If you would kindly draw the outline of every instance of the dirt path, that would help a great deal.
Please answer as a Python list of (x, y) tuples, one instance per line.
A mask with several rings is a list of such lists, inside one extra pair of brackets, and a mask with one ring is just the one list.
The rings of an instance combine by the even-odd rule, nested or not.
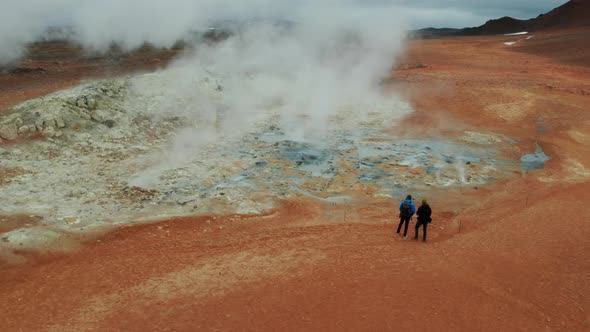
[[(527, 174), (515, 174), (513, 179), (481, 188), (433, 193), (435, 215), (427, 243), (403, 239), (394, 234), (394, 215), (389, 202), (362, 198), (343, 210), (308, 201), (291, 201), (269, 216), (250, 218), (237, 216), (186, 218), (117, 230), (69, 255), (33, 257), (29, 264), (0, 267), (0, 325), (9, 331), (103, 331), (286, 330), (531, 331), (590, 331), (590, 211), (587, 207), (590, 155), (587, 151), (590, 123), (587, 112), (590, 72), (587, 68), (568, 66), (543, 57), (513, 52), (502, 45), (501, 36), (416, 42), (411, 49), (410, 61), (428, 66), (399, 72), (396, 84), (406, 92), (419, 111), (404, 123), (412, 126), (406, 135), (444, 133), (465, 124), (514, 137), (523, 150), (538, 141), (552, 158), (545, 169)], [(453, 210), (458, 196), (466, 208)], [(333, 217), (352, 210), (348, 218)]]

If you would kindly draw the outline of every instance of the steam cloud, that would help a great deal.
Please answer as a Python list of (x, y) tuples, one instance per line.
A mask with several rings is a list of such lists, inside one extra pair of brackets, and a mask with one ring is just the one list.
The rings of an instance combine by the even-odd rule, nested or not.
[(72, 26), (76, 32), (75, 38), (84, 46), (100, 49), (110, 45), (112, 41), (117, 41), (127, 48), (134, 48), (147, 41), (160, 46), (170, 46), (190, 29), (201, 28), (224, 19), (264, 17), (303, 17), (320, 16), (321, 20), (328, 22), (335, 21), (342, 12), (365, 13), (365, 22), (371, 22), (374, 17), (386, 17), (397, 24), (400, 17), (407, 18), (412, 28), (435, 27), (452, 27), (459, 28), (478, 25), (491, 18), (508, 15), (524, 18), (533, 17), (565, 2), (561, 0), (494, 1), (451, 1), (444, 2), (433, 0), (296, 0), (292, 1), (280, 0), (171, 0), (167, 1), (151, 0), (1, 0), (0, 5), (0, 66), (10, 63), (22, 56), (25, 45), (42, 37), (49, 26)]
[(232, 0), (219, 1), (211, 0), (173, 0), (169, 1), (147, 0), (106, 0), (102, 1), (84, 0), (3, 0), (0, 6), (0, 65), (13, 61), (22, 55), (25, 44), (41, 38), (49, 26), (71, 26), (75, 31), (74, 39), (85, 46), (100, 49), (108, 47), (114, 40), (129, 49), (137, 47), (147, 41), (158, 46), (171, 46), (191, 30), (204, 28), (224, 20), (247, 20), (255, 18), (270, 18), (313, 19), (328, 24), (339, 19), (345, 12), (347, 16), (355, 12), (369, 22), (374, 20), (374, 14), (383, 18), (387, 16), (394, 22), (400, 17), (397, 13), (400, 9), (394, 6), (372, 5), (364, 5), (362, 0), (285, 1), (255, 0), (242, 1)]
[[(138, 82), (135, 86), (145, 94), (157, 96), (159, 112), (182, 113), (210, 125), (196, 130), (185, 130), (179, 133), (165, 152), (166, 158), (152, 158), (151, 166), (130, 181), (131, 185), (149, 187), (165, 169), (180, 167), (198, 156), (199, 149), (211, 142), (238, 139), (256, 126), (269, 110), (278, 115), (279, 124), (287, 139), (321, 144), (333, 126), (332, 121), (337, 114), (347, 108), (349, 119), (362, 122), (368, 112), (379, 108), (403, 114), (403, 109), (397, 109), (400, 100), (381, 94), (381, 80), (390, 75), (393, 62), (403, 49), (405, 26), (396, 10), (383, 11), (383, 7), (361, 6), (353, 2), (338, 5), (334, 2), (325, 2), (320, 5), (307, 3), (282, 8), (274, 7), (273, 12), (262, 17), (278, 17), (282, 20), (252, 20), (241, 26), (236, 35), (221, 43), (207, 46), (199, 45), (196, 54), (180, 60), (158, 76), (158, 81), (163, 79), (168, 83), (151, 86)], [(223, 91), (213, 96), (201, 93), (204, 76), (209, 84), (219, 85)]]
[[(42, 0), (32, 0), (24, 7), (19, 1), (7, 0), (14, 12), (0, 14), (0, 62), (18, 57), (25, 43), (34, 40), (52, 23), (73, 26), (76, 41), (89, 48), (106, 49), (114, 40), (128, 50), (140, 46), (146, 41), (158, 46), (171, 46), (190, 31), (199, 30), (225, 22), (237, 23), (240, 27), (237, 34), (216, 45), (199, 45), (196, 54), (183, 58), (161, 73), (153, 85), (137, 82), (136, 88), (159, 101), (158, 112), (184, 113), (200, 121), (217, 121), (215, 125), (195, 130), (185, 129), (177, 134), (165, 158), (152, 158), (150, 167), (130, 182), (135, 185), (149, 186), (163, 170), (176, 167), (189, 161), (201, 147), (221, 137), (226, 140), (236, 138), (250, 130), (269, 108), (279, 113), (282, 130), (292, 139), (321, 142), (329, 128), (331, 118), (348, 106), (356, 120), (361, 121), (369, 109), (380, 108), (392, 109), (391, 98), (381, 94), (380, 81), (389, 75), (395, 58), (402, 52), (407, 26), (406, 13), (395, 5), (357, 0), (290, 1), (282, 0), (219, 1), (211, 0), (173, 0), (169, 1), (123, 0), (59, 0), (48, 3)], [(197, 86), (205, 76), (220, 82), (224, 93), (216, 97), (200, 93)], [(224, 115), (219, 122), (220, 109)]]

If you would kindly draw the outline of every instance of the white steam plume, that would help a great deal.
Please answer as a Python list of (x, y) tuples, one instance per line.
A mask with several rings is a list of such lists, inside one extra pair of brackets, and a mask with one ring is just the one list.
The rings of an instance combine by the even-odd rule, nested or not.
[[(278, 115), (281, 128), (290, 140), (300, 140), (321, 144), (334, 127), (333, 120), (338, 113), (347, 109), (349, 121), (363, 122), (367, 113), (374, 110), (403, 114), (395, 97), (382, 95), (381, 80), (389, 76), (395, 59), (403, 49), (405, 30), (396, 10), (384, 11), (382, 7), (359, 7), (353, 3), (337, 6), (325, 3), (321, 5), (290, 6), (292, 16), (283, 16), (295, 23), (286, 27), (271, 21), (255, 21), (243, 26), (234, 36), (218, 44), (199, 46), (195, 55), (181, 60), (159, 75), (158, 80), (165, 79), (167, 83), (151, 86), (138, 82), (135, 87), (144, 94), (156, 94), (159, 105), (156, 109), (163, 111), (172, 107), (172, 112), (188, 115), (202, 123), (218, 118), (221, 109), (224, 116), (212, 126), (194, 130), (193, 142), (231, 141), (252, 130), (269, 109)], [(179, 144), (175, 140), (166, 151), (165, 162), (157, 162), (131, 181), (131, 185), (150, 186), (163, 170), (179, 167), (199, 155), (200, 144)], [(223, 93), (204, 94), (199, 86), (204, 78), (218, 80), (223, 89)], [(185, 131), (176, 139), (183, 142), (190, 141), (190, 131)], [(216, 137), (204, 139), (202, 130)], [(186, 104), (177, 104), (184, 99)]]
[[(376, 108), (392, 109), (391, 98), (381, 95), (380, 80), (389, 76), (394, 60), (402, 51), (407, 28), (407, 11), (384, 1), (344, 0), (302, 0), (298, 1), (278, 0), (223, 1), (217, 0), (102, 0), (59, 0), (55, 1), (33, 0), (4, 0), (2, 5), (19, 14), (11, 19), (5, 10), (0, 10), (10, 23), (0, 23), (0, 62), (15, 58), (19, 51), (11, 51), (34, 39), (49, 24), (71, 25), (76, 34), (77, 41), (87, 47), (105, 50), (114, 40), (127, 49), (138, 47), (147, 41), (157, 46), (171, 46), (190, 31), (230, 23), (240, 26), (239, 33), (218, 44), (198, 47), (195, 55), (178, 62), (158, 77), (159, 83), (152, 89), (146, 86), (136, 87), (147, 94), (157, 94), (161, 104), (157, 111), (186, 114), (198, 120), (216, 119), (215, 128), (207, 127), (191, 135), (191, 130), (184, 130), (171, 145), (165, 162), (157, 161), (142, 174), (136, 184), (146, 185), (156, 179), (161, 171), (191, 161), (185, 156), (195, 156), (202, 145), (221, 137), (225, 139), (238, 138), (250, 130), (269, 107), (279, 114), (281, 127), (293, 139), (321, 141), (329, 130), (331, 118), (344, 108), (350, 110), (357, 121), (363, 120), (366, 113)], [(224, 93), (216, 97), (201, 93), (194, 86), (209, 73), (222, 82)], [(8, 31), (19, 31), (22, 35), (14, 36)], [(290, 22), (287, 26), (273, 23)], [(219, 122), (220, 109), (224, 115)]]
[(275, 0), (167, 0), (105, 0), (101, 1), (89, 0), (1, 0), (0, 5), (0, 65), (16, 60), (23, 52), (25, 45), (42, 37), (50, 26), (69, 26), (76, 32), (74, 38), (84, 46), (101, 50), (109, 46), (114, 40), (127, 49), (133, 49), (147, 42), (160, 46), (171, 46), (191, 30), (206, 28), (210, 25), (229, 20), (247, 20), (255, 18), (289, 18), (297, 21), (306, 20), (329, 25), (343, 16), (354, 17), (367, 23), (388, 18), (396, 30), (400, 28), (398, 20), (408, 14), (400, 15), (401, 7), (392, 4), (400, 1), (392, 1), (387, 3), (358, 0), (301, 0), (297, 1)]

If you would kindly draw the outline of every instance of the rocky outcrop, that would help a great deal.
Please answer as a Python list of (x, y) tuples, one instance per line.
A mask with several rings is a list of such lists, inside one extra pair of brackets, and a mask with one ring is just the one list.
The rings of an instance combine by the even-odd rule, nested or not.
[[(130, 117), (123, 112), (123, 107), (129, 84), (128, 80), (107, 80), (92, 83), (69, 90), (59, 92), (40, 98), (28, 101), (17, 106), (8, 112), (6, 116), (0, 116), (0, 137), (5, 140), (15, 140), (19, 135), (26, 137), (34, 133), (40, 133), (47, 138), (71, 137), (62, 134), (69, 131), (79, 133), (82, 128), (86, 131), (94, 132), (93, 128), (99, 125), (104, 129), (113, 129), (117, 123), (122, 121), (129, 126), (133, 124)], [(114, 133), (118, 136), (129, 135), (134, 131), (128, 128), (121, 128), (121, 133)]]
[(8, 140), (13, 140), (17, 138), (18, 136), (18, 130), (16, 122), (15, 123), (5, 124), (7, 125), (0, 126), (0, 138), (2, 138)]

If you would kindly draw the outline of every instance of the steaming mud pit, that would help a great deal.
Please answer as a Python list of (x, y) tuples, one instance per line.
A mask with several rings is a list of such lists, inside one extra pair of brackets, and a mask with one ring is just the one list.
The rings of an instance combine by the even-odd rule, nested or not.
[[(411, 111), (411, 107), (394, 94), (375, 103), (345, 105), (326, 122), (322, 139), (303, 139), (298, 127), (307, 120), (304, 115), (297, 119), (283, 117), (279, 106), (269, 105), (259, 111), (251, 123), (236, 127), (236, 134), (222, 128), (233, 120), (224, 115), (225, 98), (223, 78), (206, 71), (196, 75), (190, 86), (195, 96), (189, 99), (171, 98), (169, 90), (157, 88), (173, 76), (165, 71), (125, 79), (98, 81), (29, 101), (16, 106), (1, 118), (1, 128), (16, 130), (17, 136), (5, 138), (0, 148), (0, 169), (3, 173), (0, 214), (9, 215), (23, 213), (42, 218), (41, 226), (16, 228), (2, 235), (2, 251), (33, 249), (40, 245), (60, 241), (62, 232), (82, 233), (106, 229), (115, 225), (182, 215), (238, 214), (255, 215), (271, 211), (281, 199), (305, 197), (342, 204), (352, 201), (351, 193), (371, 188), (373, 197), (400, 197), (409, 191), (421, 195), (428, 193), (432, 187), (478, 186), (509, 175), (518, 168), (518, 162), (509, 156), (515, 149), (510, 139), (491, 134), (465, 131), (458, 136), (449, 138), (415, 138), (399, 137), (387, 130)], [(204, 107), (204, 112), (189, 107)]]

